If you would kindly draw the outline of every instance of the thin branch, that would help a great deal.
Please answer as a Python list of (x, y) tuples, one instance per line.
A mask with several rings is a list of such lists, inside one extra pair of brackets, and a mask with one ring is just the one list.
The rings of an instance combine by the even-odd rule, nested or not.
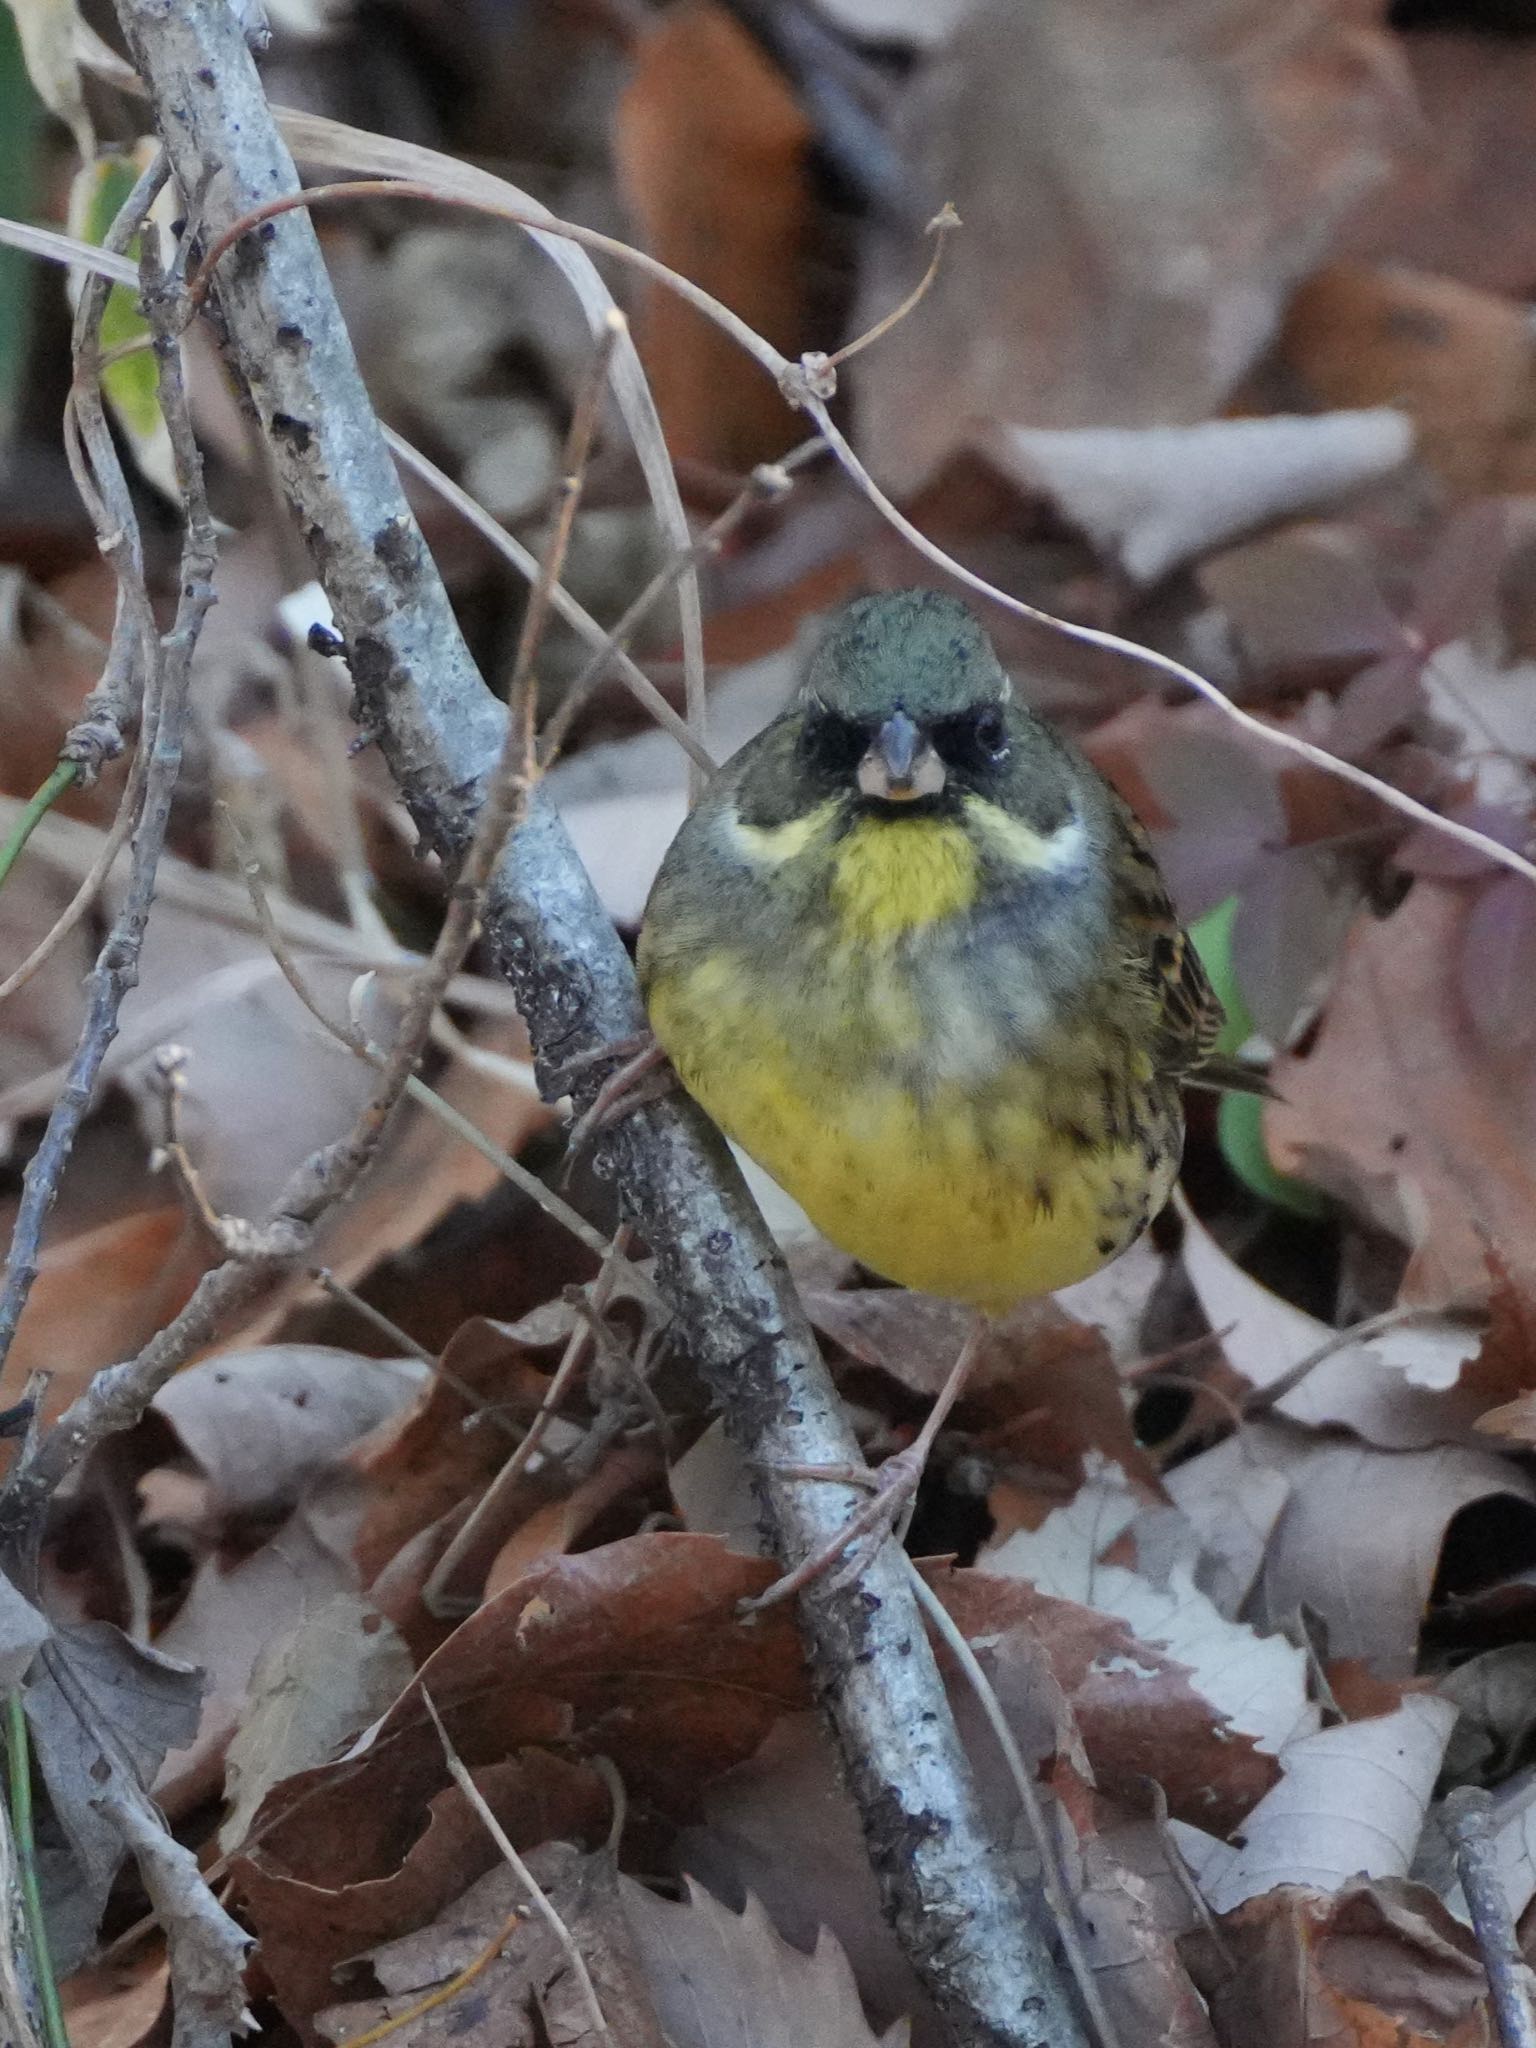
[(326, 1266), (312, 1266), (308, 1274), (329, 1298), (348, 1309), (404, 1355), (411, 1356), (439, 1371), (437, 1358), (433, 1353), (344, 1283)]
[[(538, 574), (538, 558), (451, 478), (390, 427), (381, 424), (381, 431), (395, 457), (430, 486), (530, 581)], [(621, 679), (637, 701), (707, 775), (716, 765), (712, 755), (648, 676), (623, 649), (615, 649), (612, 659)], [(551, 591), (552, 602), (564, 621), (597, 649), (606, 649), (612, 637), (559, 583)]]
[(836, 370), (852, 358), (876, 343), (913, 313), (926, 296), (938, 274), (950, 233), (961, 226), (960, 218), (952, 204), (947, 202), (928, 224), (925, 232), (934, 237), (935, 245), (929, 263), (917, 284), (898, 305), (864, 332), (829, 355), (817, 357), (813, 361), (820, 370)]
[(557, 756), (572, 725), (615, 660), (626, 654), (633, 636), (655, 605), (688, 571), (715, 556), (751, 510), (782, 497), (791, 487), (795, 472), (824, 451), (826, 443), (819, 434), (801, 444), (777, 462), (758, 465), (734, 500), (703, 530), (689, 549), (675, 553), (654, 575), (630, 603), (565, 694), (541, 736), (540, 763), (546, 770)]
[[(115, 703), (123, 698), (119, 675), (135, 672), (147, 713), (153, 689), (154, 715), (142, 801), (132, 836), (133, 861), (123, 903), (88, 979), (86, 1015), (69, 1074), (26, 1173), (0, 1295), (0, 1370), (8, 1353), (36, 1274), (44, 1223), (117, 1026), (122, 1001), (135, 980), (179, 771), (192, 654), (211, 599), (216, 543), (202, 483), (200, 457), (190, 428), (178, 348), (167, 340), (168, 302), (146, 240), (142, 254), (146, 310), (157, 335), (162, 410), (167, 423), (186, 515), (176, 616), (170, 631), (160, 639), (145, 584), (136, 517), (102, 403), (95, 351), (108, 285), (97, 275), (87, 281), (77, 314), (75, 340), (77, 366), (70, 407), (72, 463), (118, 583), (118, 612), (103, 685)], [(167, 173), (163, 153), (138, 181), (105, 240), (109, 249), (126, 247), (138, 233)]]
[(102, 838), (102, 845), (71, 900), (44, 937), (0, 985), (0, 1004), (27, 983), (57, 950), (93, 904), (119, 852), (133, 828), (140, 804), (148, 757), (142, 747), (135, 753), (113, 824)]
[(1532, 2006), (1536, 1975), (1523, 1959), (1499, 1865), (1491, 1822), (1492, 1800), (1486, 1789), (1464, 1786), (1453, 1789), (1444, 1800), (1444, 1820), (1454, 1846), (1456, 1866), (1488, 1977), (1490, 1996), (1503, 2048), (1536, 2048), (1536, 2006)]
[(955, 1659), (986, 1720), (1001, 1753), (1040, 1863), (1042, 1887), (1058, 1936), (1100, 2048), (1121, 2048), (1119, 2033), (1105, 2005), (1078, 1929), (1076, 1911), (1061, 1870), (1057, 1844), (1046, 1821), (1036, 1786), (990, 1679), (966, 1636), (910, 1557), (904, 1558), (916, 1598), (930, 1624)]
[(593, 2035), (610, 2048), (618, 2048), (584, 1958), (572, 1934), (508, 1836), (457, 1753), (425, 1684), (419, 1686), (420, 1695), (439, 1737), (449, 1773), (485, 1827), (502, 1856), (524, 1888), (533, 1911), (544, 1921), (565, 1957), (586, 2008)]
[[(440, 1619), (450, 1612), (446, 1593), (458, 1568), (478, 1540), (486, 1522), (499, 1513), (539, 1449), (549, 1427), (584, 1364), (595, 1335), (591, 1323), (583, 1321), (573, 1328), (543, 1397), (522, 1438), (436, 1562), (422, 1589), (422, 1602), (431, 1615)], [(627, 1247), (616, 1240), (613, 1253), (606, 1259), (592, 1287), (590, 1300), (594, 1319), (605, 1312)]]
[[(446, 1128), (479, 1153), (509, 1181), (601, 1260), (610, 1255), (610, 1241), (527, 1167), (490, 1138), (419, 1076), (411, 1075), (406, 1092)], [(280, 972), (296, 996), (320, 1025), (358, 1058), (381, 1068), (386, 1054), (358, 1026), (333, 1019), (317, 999), (276, 926), (258, 862), (248, 858), (241, 867), (261, 929)], [(642, 1293), (655, 1294), (646, 1276), (631, 1265), (630, 1276)]]

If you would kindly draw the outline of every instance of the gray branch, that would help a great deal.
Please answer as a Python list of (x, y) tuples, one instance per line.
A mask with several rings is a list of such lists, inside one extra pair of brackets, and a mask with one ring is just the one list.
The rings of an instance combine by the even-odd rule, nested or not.
[[(224, 258), (215, 292), (235, 362), (252, 398), (284, 489), (348, 645), (359, 724), (377, 738), (424, 841), (452, 867), (465, 853), (505, 715), (474, 669), (375, 422), (307, 217), (295, 212), (262, 226)], [(1075, 2048), (1082, 2040), (1022, 1891), (982, 1814), (901, 1558), (886, 1551), (844, 1590), (816, 1585), (801, 1600), (803, 1630), (889, 1907), (904, 1944), (965, 2048)], [(828, 1542), (862, 1497), (841, 1486), (779, 1477), (779, 1467), (855, 1462), (859, 1453), (780, 1260), (718, 1136), (686, 1101), (641, 1109), (610, 1135), (602, 1159), (651, 1249), (689, 1349), (720, 1402), (735, 1440), (762, 1474), (765, 1504), (781, 1559), (790, 1567)], [(644, 1025), (629, 961), (554, 811), (538, 798), (499, 867), (488, 898), (486, 931), (520, 1002), (542, 1075)], [(298, 183), (235, 19), (224, 0), (118, 0), (118, 11), (183, 192), (198, 192), (209, 238)]]

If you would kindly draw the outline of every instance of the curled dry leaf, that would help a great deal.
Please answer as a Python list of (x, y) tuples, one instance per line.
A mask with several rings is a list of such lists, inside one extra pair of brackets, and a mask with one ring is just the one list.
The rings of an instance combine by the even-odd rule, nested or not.
[(1485, 1586), (1527, 1566), (1536, 1548), (1536, 1483), (1510, 1460), (1453, 1445), (1412, 1452), (1384, 1452), (1272, 1421), (1247, 1426), (1250, 1455), (1282, 1473), (1290, 1494), (1267, 1553), (1256, 1606), (1271, 1626), (1284, 1625), (1304, 1607), (1322, 1622), (1330, 1656), (1362, 1659), (1379, 1677), (1404, 1677), (1415, 1669), (1421, 1621), (1454, 1523)]
[[(259, 1936), (262, 1961), (282, 2010), (307, 2043), (316, 2039), (311, 2016), (337, 2001), (337, 1966), (373, 1945), (430, 1926), (483, 1873), (503, 1865), (481, 1818), (455, 1784), (444, 1788), (441, 1746), (410, 1776), (390, 1771), (378, 1780), (358, 1764), (302, 1773), (275, 1789), (232, 1872), (236, 1895)], [(525, 1853), (554, 1838), (601, 1834), (608, 1821), (611, 1798), (597, 1774), (550, 1752), (528, 1750), (473, 1771), (476, 1787), (516, 1846)]]
[[(600, 2030), (562, 1944), (545, 1918), (529, 1906), (529, 1893), (518, 1874), (500, 1862), (430, 1924), (357, 1957), (368, 1965), (386, 1995), (329, 2009), (315, 2017), (318, 2030), (343, 2045), (350, 2036), (408, 2012), (427, 1992), (447, 1984), (477, 1961), (502, 1928), (507, 1930), (494, 1960), (444, 2004), (391, 2030), (401, 2048), (426, 2048), (426, 2043), (469, 2043), (471, 2048), (521, 2048), (538, 2040), (579, 2048), (669, 2048), (651, 2005), (647, 1976), (607, 1855), (585, 1853), (567, 1841), (537, 1846), (525, 1860), (528, 1869), (582, 1957), (604, 2026)], [(675, 2036), (675, 2048), (686, 2048), (686, 2039)]]
[[(1199, 1548), (1192, 1527), (1174, 1531), (1174, 1544), (1159, 1560), (1146, 1555), (1151, 1546), (1166, 1544), (1162, 1514), (1142, 1518), (1142, 1503), (1112, 1468), (1086, 1481), (1072, 1502), (1052, 1512), (1037, 1531), (1019, 1530), (983, 1556), (989, 1571), (1028, 1581), (1039, 1593), (1075, 1601), (1125, 1622), (1138, 1642), (1155, 1646), (1188, 1673), (1191, 1683), (1230, 1728), (1251, 1738), (1258, 1749), (1277, 1755), (1295, 1735), (1316, 1725), (1309, 1699), (1306, 1656), (1281, 1636), (1264, 1636), (1224, 1616), (1194, 1581)], [(1145, 1560), (1140, 1570), (1106, 1558), (1126, 1534), (1139, 1545)]]
[(1194, 1842), (1191, 1830), (1181, 1829), (1179, 1839), (1212, 1909), (1223, 1914), (1251, 1899), (1288, 1885), (1330, 1894), (1352, 1876), (1405, 1877), (1410, 1869), (1457, 1711), (1449, 1701), (1426, 1694), (1411, 1694), (1391, 1714), (1307, 1732), (1282, 1751), (1283, 1777), (1245, 1820), (1239, 1845)]
[(1417, 881), (1390, 918), (1360, 917), (1351, 933), (1314, 1046), (1281, 1059), (1272, 1076), (1279, 1099), (1267, 1111), (1267, 1127), (1277, 1167), (1327, 1187), (1412, 1249), (1401, 1298), (1431, 1305), (1487, 1294), (1489, 1252), (1497, 1255), (1522, 1295), (1536, 1289), (1536, 1168), (1536, 1047), (1492, 1048), (1474, 1032), (1460, 986), (1445, 966), (1459, 951), (1472, 901), (1467, 884)]
[(178, 2048), (206, 2048), (234, 2026), (244, 2007), (243, 1966), (248, 1938), (217, 1903), (199, 1873), (195, 1856), (172, 1837), (145, 1790), (168, 1750), (189, 1741), (197, 1724), (199, 1674), (157, 1652), (132, 1643), (113, 1626), (97, 1623), (57, 1629), (23, 1686), (23, 1696), (33, 1747), (66, 1853), (44, 1859), (45, 1903), (55, 1967), (65, 1975), (90, 1951), (114, 1876), (131, 1853), (169, 1942)]
[(1395, 2043), (1395, 2048), (1482, 2048), (1491, 2038), (1488, 2015), (1479, 2010), (1487, 1985), (1474, 1940), (1423, 1887), (1394, 1880), (1349, 1882), (1332, 1897), (1290, 1887), (1251, 1900), (1222, 1921), (1220, 1945), (1198, 1938), (1184, 1947), (1210, 2005), (1224, 2048), (1304, 2048), (1320, 2039), (1355, 2044)]
[(628, 1878), (620, 1879), (620, 1894), (660, 2018), (673, 2048), (798, 2048), (812, 2040), (821, 2048), (905, 2048), (909, 2029), (899, 2020), (877, 2038), (866, 2019), (846, 1956), (833, 1936), (821, 1929), (810, 1954), (790, 1945), (776, 1929), (761, 1903), (749, 1894), (738, 1914), (694, 1882), (686, 1881), (687, 1899), (670, 1903)]

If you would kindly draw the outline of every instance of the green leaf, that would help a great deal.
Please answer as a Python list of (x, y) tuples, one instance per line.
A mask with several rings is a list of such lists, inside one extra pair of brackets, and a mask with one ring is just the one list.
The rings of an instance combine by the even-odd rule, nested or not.
[[(1308, 1183), (1277, 1173), (1270, 1160), (1263, 1128), (1265, 1104), (1261, 1098), (1228, 1093), (1220, 1101), (1217, 1121), (1218, 1141), (1228, 1165), (1243, 1184), (1261, 1199), (1294, 1214), (1313, 1220), (1331, 1213), (1327, 1198)], [(1233, 894), (1192, 924), (1190, 933), (1213, 987), (1226, 1010), (1226, 1021), (1215, 1048), (1223, 1054), (1235, 1054), (1254, 1033), (1253, 1021), (1237, 984), (1232, 955), (1232, 936), (1240, 898)]]
[[(173, 456), (158, 396), (158, 371), (153, 351), (145, 345), (104, 368), (103, 389), (108, 405), (130, 443), (142, 475), (174, 501), (178, 497)], [(142, 143), (133, 157), (103, 156), (77, 173), (70, 190), (69, 231), (98, 248), (137, 180), (152, 144)], [(148, 342), (149, 332), (136, 292), (116, 284), (109, 289), (100, 330), (103, 354), (129, 344)], [(78, 294), (80, 279), (72, 273), (72, 292)], [(127, 252), (137, 258), (137, 242)]]

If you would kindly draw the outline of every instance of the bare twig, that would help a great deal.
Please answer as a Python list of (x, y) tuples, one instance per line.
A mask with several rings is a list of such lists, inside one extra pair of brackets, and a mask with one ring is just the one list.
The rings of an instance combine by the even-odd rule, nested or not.
[[(468, 492), (390, 427), (380, 425), (391, 451), (407, 468), (422, 478), (530, 581), (537, 575), (538, 558), (493, 518)], [(674, 738), (693, 762), (707, 774), (716, 765), (710, 752), (647, 675), (622, 648), (615, 648), (610, 658), (626, 687), (658, 724)], [(596, 649), (605, 650), (613, 638), (559, 583), (552, 589), (551, 600), (561, 617)]]
[[(375, 425), (308, 219), (295, 215), (220, 265), (216, 289), (231, 349), (300, 529), (315, 537), (318, 568), (350, 655), (360, 725), (377, 738), (425, 841), (451, 864), (465, 855), (489, 764), (500, 754), (507, 718), (475, 673)], [(810, 1655), (897, 1930), (964, 2048), (1076, 2048), (1082, 2037), (1004, 1853), (979, 1804), (901, 1561), (883, 1549), (852, 1588), (811, 1588), (801, 1606)], [(649, 1246), (688, 1347), (720, 1399), (737, 1440), (760, 1472), (779, 1554), (790, 1565), (821, 1546), (859, 1501), (852, 1488), (778, 1478), (779, 1467), (856, 1462), (858, 1448), (780, 1261), (720, 1140), (692, 1105), (679, 1098), (642, 1108), (604, 1135), (601, 1154)], [(486, 937), (517, 992), (543, 1074), (639, 1030), (643, 1020), (629, 960), (552, 809), (537, 791), (486, 896)], [(234, 23), (213, 0), (119, 0), (119, 14), (164, 123), (179, 176), (194, 188), (209, 171), (206, 219), (216, 235), (297, 181)]]
[[(406, 1083), (407, 1093), (442, 1124), (487, 1159), (509, 1181), (600, 1259), (608, 1257), (611, 1243), (554, 1190), (490, 1138), (416, 1074)], [(261, 929), (281, 974), (310, 1014), (349, 1051), (377, 1068), (383, 1065), (385, 1054), (359, 1027), (331, 1018), (315, 996), (276, 925), (258, 863), (248, 859), (242, 868)], [(630, 1276), (642, 1291), (653, 1292), (645, 1276), (632, 1266)]]
[(635, 633), (657, 603), (688, 570), (715, 556), (750, 511), (783, 495), (790, 488), (795, 472), (824, 451), (825, 444), (818, 434), (800, 445), (778, 461), (757, 466), (736, 498), (703, 530), (690, 548), (672, 555), (633, 599), (563, 697), (541, 737), (540, 762), (546, 769), (557, 755), (571, 727), (615, 659), (626, 652)]
[(915, 1596), (932, 1627), (956, 1661), (985, 1718), (1002, 1755), (1039, 1860), (1045, 1898), (1085, 2010), (1101, 2048), (1121, 2048), (1119, 2033), (1106, 2007), (1078, 1931), (1076, 1911), (1060, 1868), (1058, 1846), (1047, 1823), (1034, 1781), (989, 1677), (964, 1633), (909, 1556), (905, 1559)]
[(142, 748), (135, 753), (113, 824), (101, 839), (101, 846), (70, 902), (38, 944), (0, 984), (0, 1004), (26, 984), (52, 956), (91, 907), (133, 825), (138, 812), (148, 757)]
[(1419, 1304), (1399, 1304), (1334, 1332), (1272, 1382), (1251, 1391), (1241, 1402), (1242, 1419), (1249, 1420), (1269, 1412), (1295, 1391), (1314, 1370), (1341, 1351), (1366, 1342), (1393, 1329), (1415, 1321), (1444, 1320), (1447, 1310)]
[(879, 319), (864, 332), (829, 355), (813, 359), (821, 370), (836, 370), (853, 357), (876, 343), (908, 317), (924, 299), (937, 276), (950, 232), (962, 225), (953, 205), (947, 202), (928, 224), (926, 232), (934, 237), (934, 249), (928, 265), (917, 284), (896, 307)]
[[(531, 1462), (592, 1347), (594, 1331), (585, 1320), (573, 1328), (544, 1396), (524, 1435), (438, 1559), (422, 1590), (423, 1605), (438, 1619), (453, 1611), (447, 1597), (455, 1572), (479, 1539), (487, 1520), (497, 1515)], [(626, 1243), (615, 1242), (614, 1252), (605, 1262), (591, 1289), (591, 1308), (595, 1318), (606, 1310), (627, 1244), (627, 1232), (620, 1231)]]
[[(1536, 863), (1475, 828), (1451, 819), (1347, 760), (1243, 710), (1206, 678), (1174, 659), (1104, 629), (1059, 618), (988, 582), (923, 535), (880, 489), (827, 413), (826, 402), (836, 390), (831, 358), (815, 352), (793, 363), (709, 293), (641, 250), (538, 209), (512, 206), (492, 194), (513, 189), (488, 174), (425, 150), (292, 109), (272, 109), (286, 139), (306, 156), (335, 165), (343, 138), (359, 153), (415, 161), (453, 181), (441, 186), (391, 175), (350, 181), (254, 206), (224, 231), (228, 243), (276, 214), (324, 198), (411, 197), (480, 211), (521, 224), (541, 239), (560, 237), (627, 263), (669, 288), (727, 333), (773, 377), (787, 401), (810, 415), (850, 479), (876, 510), (929, 561), (990, 602), (1059, 636), (1126, 658), (1198, 694), (1260, 743), (1291, 754), (1367, 792), (1385, 807), (1480, 853), (1490, 861), (1536, 882)], [(95, 268), (98, 251), (54, 235), (37, 252)], [(88, 52), (92, 67), (105, 76), (120, 77), (121, 65), (99, 44)], [(689, 659), (690, 722), (696, 725), (702, 690)], [(694, 626), (691, 596), (685, 615), (685, 652)]]
[(490, 1942), (455, 1975), (387, 2019), (358, 2034), (345, 2037), (338, 2048), (372, 2048), (406, 2026), (454, 1999), (496, 1961), (508, 1940), (529, 1917), (526, 1908), (519, 1907), (508, 1914)]
[(502, 1856), (524, 1888), (533, 1911), (544, 1921), (562, 1950), (585, 2005), (594, 2037), (611, 2048), (619, 2048), (600, 2003), (588, 1966), (575, 1939), (507, 1835), (457, 1753), (425, 1684), (419, 1687), (421, 1697), (439, 1737), (450, 1775), (482, 1822)]
[[(133, 674), (143, 703), (149, 756), (140, 811), (132, 834), (133, 860), (124, 900), (88, 980), (86, 1016), (68, 1077), (25, 1176), (0, 1299), (0, 1368), (7, 1355), (34, 1279), (45, 1219), (116, 1029), (122, 1000), (134, 982), (179, 771), (191, 658), (212, 594), (216, 543), (202, 485), (201, 464), (185, 403), (178, 348), (168, 340), (168, 301), (147, 245), (143, 256), (146, 308), (158, 338), (162, 401), (186, 512), (177, 612), (169, 633), (160, 639), (145, 584), (136, 517), (105, 415), (95, 365), (98, 329), (108, 286), (96, 275), (84, 287), (76, 322), (77, 369), (71, 404), (71, 463), (118, 583), (118, 612), (102, 690), (120, 711)], [(163, 157), (142, 175), (108, 235), (106, 247), (123, 248), (136, 236), (166, 175)], [(149, 737), (151, 691), (154, 705), (153, 736)]]
[(405, 1355), (412, 1356), (436, 1370), (440, 1370), (435, 1355), (339, 1279), (327, 1266), (312, 1266), (308, 1274), (328, 1297), (347, 1308), (373, 1330)]
[(1532, 2006), (1536, 1977), (1521, 1953), (1498, 1862), (1491, 1823), (1492, 1799), (1486, 1790), (1465, 1785), (1451, 1790), (1444, 1802), (1444, 1820), (1454, 1846), (1457, 1869), (1488, 1977), (1491, 2001), (1504, 2048), (1536, 2048), (1536, 2006)]

